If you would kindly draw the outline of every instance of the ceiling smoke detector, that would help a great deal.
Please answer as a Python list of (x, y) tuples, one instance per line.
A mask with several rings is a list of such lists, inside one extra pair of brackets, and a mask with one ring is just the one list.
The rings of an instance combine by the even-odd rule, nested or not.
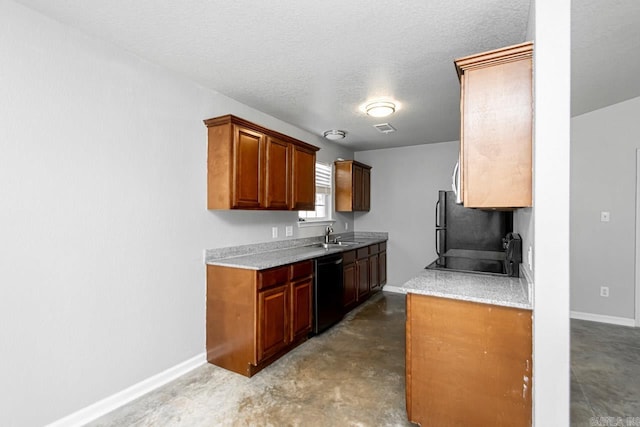
[(373, 125), (374, 129), (375, 128), (380, 132), (386, 134), (391, 133), (396, 131), (396, 130), (391, 124), (387, 123), (384, 123), (380, 124)]

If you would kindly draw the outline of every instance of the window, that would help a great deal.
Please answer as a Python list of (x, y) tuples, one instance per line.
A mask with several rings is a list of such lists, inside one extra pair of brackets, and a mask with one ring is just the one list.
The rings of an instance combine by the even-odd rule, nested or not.
[(332, 208), (331, 204), (332, 196), (332, 169), (331, 165), (317, 162), (315, 168), (316, 193), (315, 206), (315, 211), (299, 211), (299, 221), (309, 222), (326, 221), (332, 220), (331, 216)]

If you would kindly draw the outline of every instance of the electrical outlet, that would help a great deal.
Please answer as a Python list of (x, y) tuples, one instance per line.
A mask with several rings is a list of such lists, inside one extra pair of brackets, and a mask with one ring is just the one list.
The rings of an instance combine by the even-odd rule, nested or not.
[(293, 226), (286, 226), (285, 231), (285, 233), (286, 237), (290, 237), (293, 236)]
[(600, 296), (603, 297), (609, 297), (609, 287), (605, 286), (601, 286), (600, 289)]
[(345, 230), (348, 230), (349, 226), (349, 223), (347, 222), (345, 222)]
[(600, 221), (603, 222), (610, 222), (610, 212), (606, 211), (601, 211)]
[(278, 228), (276, 227), (272, 227), (272, 238), (277, 238), (278, 236)]
[(532, 246), (529, 246), (528, 249), (527, 259), (528, 263), (529, 271), (533, 271), (533, 270), (532, 266), (533, 262)]

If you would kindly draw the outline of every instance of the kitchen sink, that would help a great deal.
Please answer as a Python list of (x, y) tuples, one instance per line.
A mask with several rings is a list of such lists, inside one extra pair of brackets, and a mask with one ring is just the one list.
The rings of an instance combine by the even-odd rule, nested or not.
[(360, 242), (344, 241), (337, 241), (339, 242), (321, 243), (316, 243), (308, 246), (313, 247), (322, 247), (326, 249), (341, 247), (341, 246), (345, 247), (352, 246), (360, 244)]

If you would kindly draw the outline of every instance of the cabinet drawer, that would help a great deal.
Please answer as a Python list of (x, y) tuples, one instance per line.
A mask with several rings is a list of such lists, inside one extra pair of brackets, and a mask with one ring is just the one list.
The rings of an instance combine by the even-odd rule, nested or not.
[(288, 265), (283, 267), (277, 267), (272, 269), (260, 271), (258, 274), (258, 283), (257, 285), (258, 289), (264, 289), (275, 285), (284, 283), (288, 281), (289, 275), (289, 269)]
[(307, 277), (313, 274), (313, 261), (309, 260), (310, 261), (305, 261), (294, 264), (291, 265), (291, 281), (299, 278)]
[(353, 251), (344, 252), (342, 256), (343, 256), (343, 265), (350, 264), (354, 262), (356, 258), (356, 252), (355, 250), (351, 250)]
[(367, 258), (369, 254), (369, 247), (365, 247), (363, 248), (357, 249), (357, 259), (360, 259)]
[(379, 244), (379, 250), (380, 252), (385, 251), (386, 251), (387, 247), (387, 243), (386, 241)]
[(369, 246), (369, 254), (375, 254), (379, 253), (379, 246), (378, 244), (374, 244)]

